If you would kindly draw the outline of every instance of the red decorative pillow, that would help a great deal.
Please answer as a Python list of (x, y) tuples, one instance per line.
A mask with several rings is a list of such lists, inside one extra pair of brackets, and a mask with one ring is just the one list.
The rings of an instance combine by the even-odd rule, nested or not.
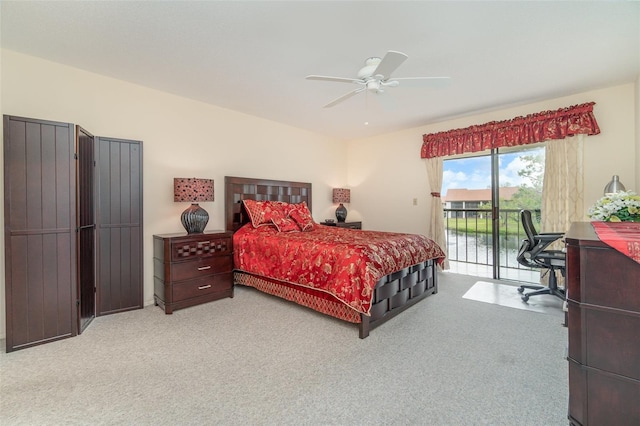
[(282, 213), (273, 211), (275, 212), (272, 218), (272, 222), (275, 226), (279, 232), (288, 232), (299, 231), (300, 229), (294, 220), (288, 217), (285, 217)]
[(245, 199), (243, 203), (252, 223), (253, 227), (257, 228), (265, 225), (270, 226), (274, 224), (272, 220), (275, 215), (285, 216), (283, 210), (283, 205), (287, 203), (267, 201), (260, 201)]
[(311, 231), (314, 227), (315, 223), (307, 206), (305, 201), (299, 204), (292, 205), (289, 215), (298, 225), (302, 231)]

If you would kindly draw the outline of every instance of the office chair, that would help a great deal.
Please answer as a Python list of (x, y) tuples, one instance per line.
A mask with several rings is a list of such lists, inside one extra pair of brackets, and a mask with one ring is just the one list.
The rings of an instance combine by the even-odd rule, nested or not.
[(530, 268), (547, 269), (549, 274), (548, 287), (540, 285), (521, 285), (518, 289), (518, 293), (523, 293), (525, 289), (535, 290), (522, 295), (522, 300), (527, 302), (530, 296), (545, 294), (554, 295), (564, 300), (565, 298), (565, 288), (558, 288), (557, 282), (556, 271), (560, 271), (563, 277), (565, 274), (565, 253), (560, 250), (544, 250), (553, 242), (563, 237), (564, 233), (543, 233), (539, 234), (534, 227), (530, 210), (521, 210), (520, 214), (521, 218), (521, 222), (525, 231), (527, 238), (523, 240), (517, 256), (517, 261), (522, 265)]

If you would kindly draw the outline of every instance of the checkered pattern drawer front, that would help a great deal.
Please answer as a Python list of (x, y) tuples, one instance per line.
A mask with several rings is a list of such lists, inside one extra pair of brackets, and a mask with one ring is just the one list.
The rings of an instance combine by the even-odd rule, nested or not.
[(230, 238), (206, 238), (206, 237), (200, 240), (177, 240), (171, 243), (171, 252), (172, 260), (184, 260), (190, 258), (202, 257), (212, 255), (229, 255), (232, 251), (232, 243)]

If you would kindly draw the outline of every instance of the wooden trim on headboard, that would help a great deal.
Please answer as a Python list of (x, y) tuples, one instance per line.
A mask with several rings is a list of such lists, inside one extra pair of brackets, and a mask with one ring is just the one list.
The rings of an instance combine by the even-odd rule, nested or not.
[(244, 199), (249, 199), (261, 201), (280, 201), (290, 203), (300, 203), (304, 201), (312, 212), (312, 187), (311, 183), (237, 177), (225, 176), (225, 224), (226, 230), (234, 232), (250, 220), (244, 211), (242, 201)]

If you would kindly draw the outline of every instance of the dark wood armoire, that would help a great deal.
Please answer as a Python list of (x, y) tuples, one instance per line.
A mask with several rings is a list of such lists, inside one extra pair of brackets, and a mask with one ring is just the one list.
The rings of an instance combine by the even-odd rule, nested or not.
[(5, 288), (6, 318), (6, 348), (8, 352), (81, 334), (94, 317), (143, 307), (142, 242), (142, 142), (95, 136), (81, 127), (72, 124), (4, 115)]

